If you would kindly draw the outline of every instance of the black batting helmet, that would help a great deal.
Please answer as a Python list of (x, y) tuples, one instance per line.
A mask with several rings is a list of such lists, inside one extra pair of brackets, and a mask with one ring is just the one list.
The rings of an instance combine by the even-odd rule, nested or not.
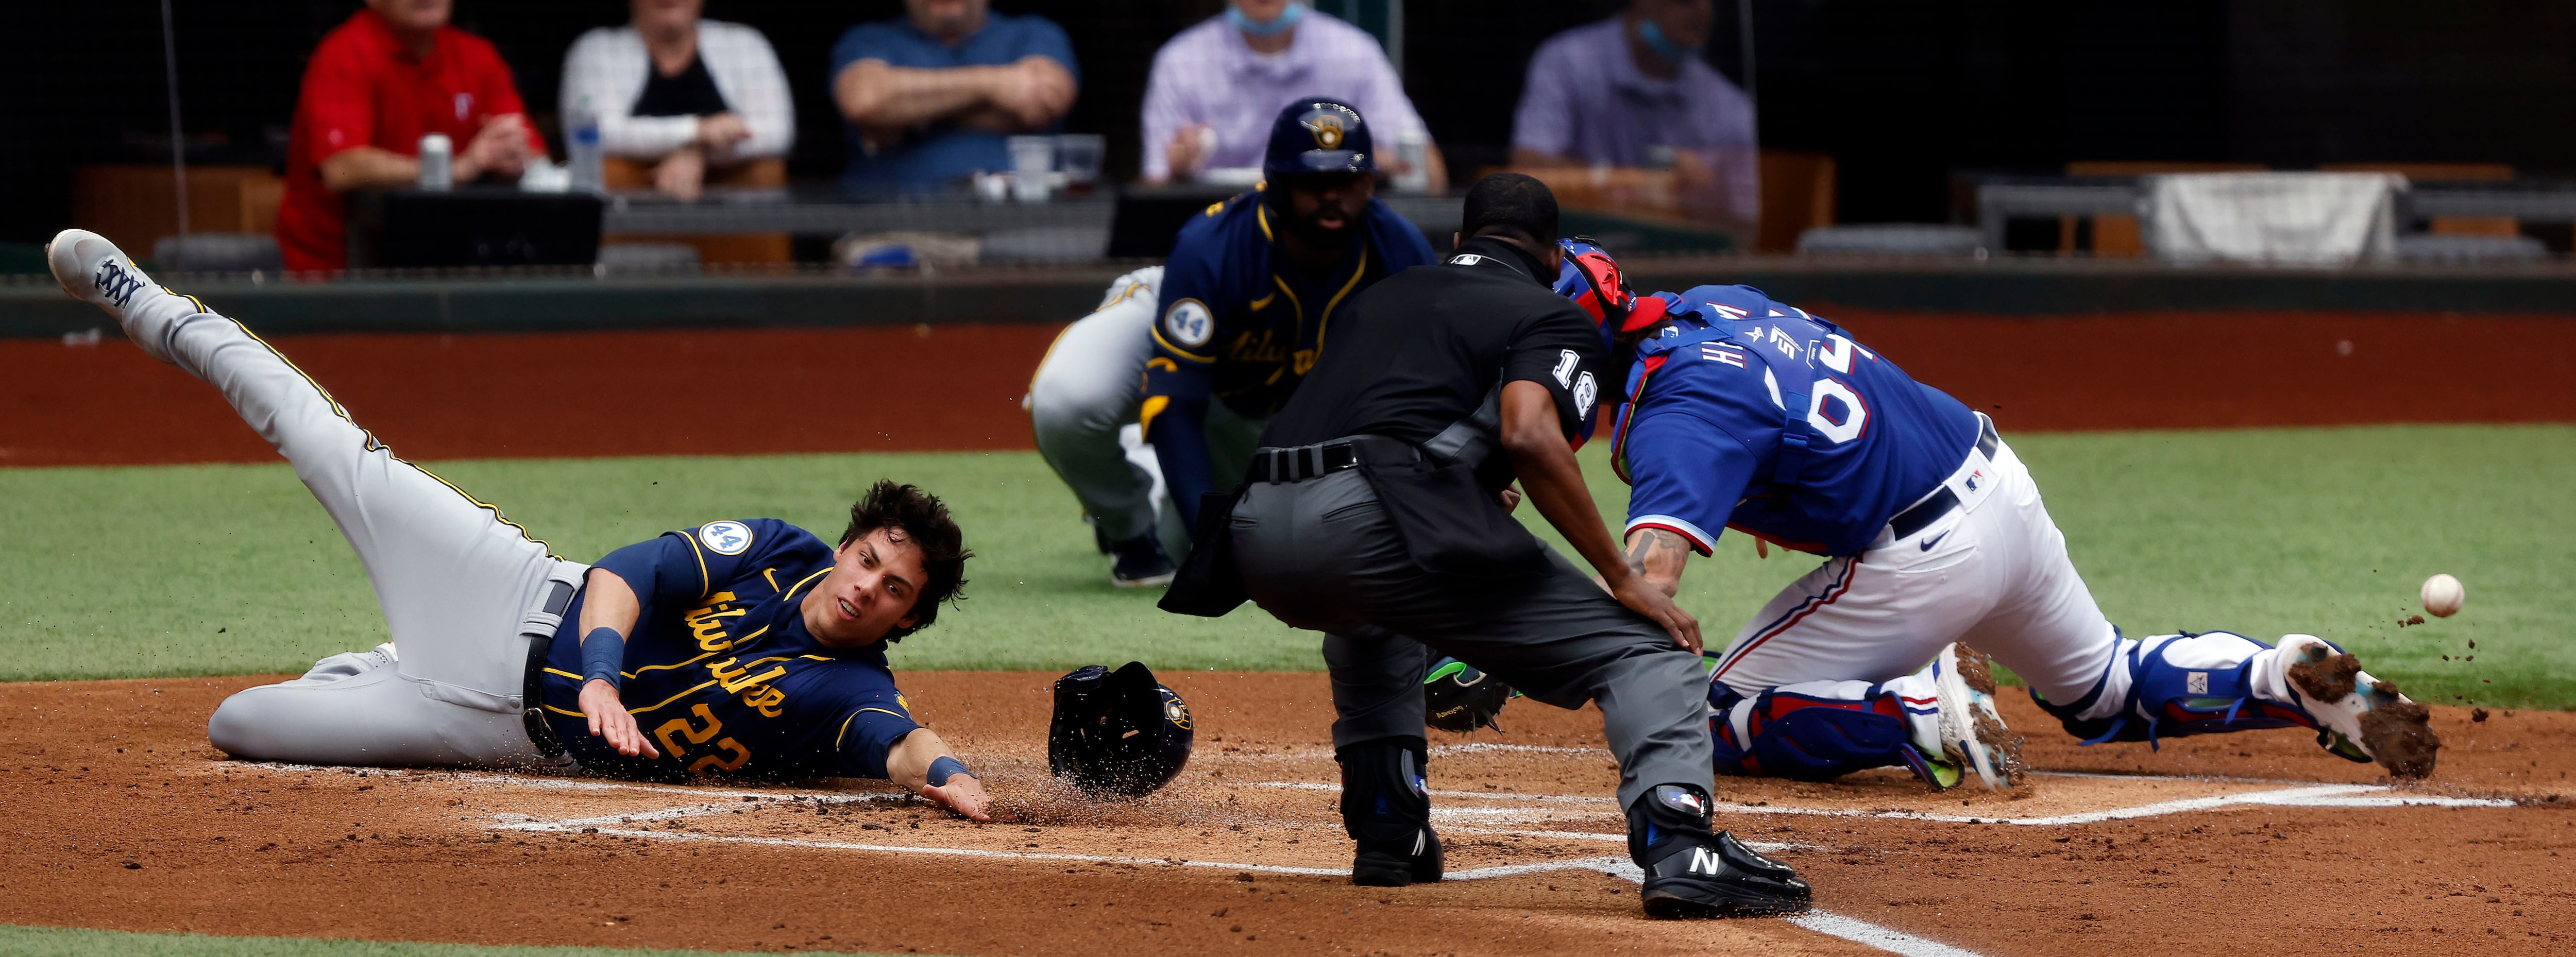
[(1313, 97), (1300, 100), (1283, 109), (1274, 120), (1265, 151), (1263, 173), (1273, 180), (1307, 174), (1326, 173), (1373, 173), (1378, 169), (1370, 129), (1356, 108), (1335, 98)]
[(1054, 711), (1048, 738), (1049, 771), (1095, 797), (1142, 797), (1169, 782), (1185, 767), (1194, 742), (1193, 721), (1184, 700), (1157, 680), (1142, 662), (1131, 662), (1113, 672), (1101, 665), (1087, 665), (1059, 678), (1054, 684)]

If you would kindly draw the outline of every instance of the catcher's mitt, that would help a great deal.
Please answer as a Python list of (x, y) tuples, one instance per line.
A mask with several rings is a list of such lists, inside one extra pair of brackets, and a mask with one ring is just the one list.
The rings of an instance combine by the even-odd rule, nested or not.
[(1507, 685), (1456, 659), (1444, 657), (1435, 662), (1424, 680), (1426, 723), (1431, 727), (1458, 732), (1470, 732), (1481, 728), (1498, 727), (1495, 718), (1508, 700), (1518, 694)]

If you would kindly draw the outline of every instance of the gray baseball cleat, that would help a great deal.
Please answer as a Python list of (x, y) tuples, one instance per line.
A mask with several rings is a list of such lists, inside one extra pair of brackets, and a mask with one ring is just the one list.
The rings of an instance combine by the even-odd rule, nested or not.
[(46, 251), (50, 269), (60, 285), (71, 297), (93, 304), (117, 318), (127, 338), (155, 360), (175, 364), (167, 352), (166, 336), (172, 327), (169, 319), (211, 311), (192, 297), (180, 295), (154, 282), (131, 258), (103, 236), (85, 230), (66, 229), (49, 242)]

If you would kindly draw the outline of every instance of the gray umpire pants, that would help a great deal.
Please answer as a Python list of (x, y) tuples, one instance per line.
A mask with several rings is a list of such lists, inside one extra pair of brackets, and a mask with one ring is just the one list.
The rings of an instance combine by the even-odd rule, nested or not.
[(1689, 784), (1708, 792), (1713, 784), (1706, 676), (1697, 656), (1675, 644), (1663, 628), (1619, 604), (1566, 559), (1550, 550), (1551, 574), (1494, 588), (1465, 589), (1431, 578), (1418, 568), (1364, 476), (1349, 469), (1299, 483), (1254, 483), (1235, 508), (1229, 530), (1246, 591), (1259, 606), (1290, 626), (1322, 631), (1337, 715), (1332, 734), (1336, 747), (1389, 736), (1422, 736), (1426, 719), (1421, 684), (1430, 647), (1498, 677), (1533, 699), (1568, 710), (1595, 701), (1603, 711), (1607, 741), (1622, 768), (1619, 802), (1624, 809), (1657, 784)]
[(226, 699), (208, 721), (210, 742), (233, 757), (331, 765), (495, 767), (562, 764), (539, 754), (524, 728), (521, 698), (532, 633), (550, 635), (561, 618), (544, 608), (558, 583), (577, 585), (587, 566), (562, 560), (491, 506), (402, 459), (353, 421), (328, 392), (245, 327), (218, 314), (163, 311), (127, 319), (129, 336), (151, 340), (181, 368), (216, 387), (242, 418), (286, 458), (356, 551), (390, 629), (392, 647), (331, 656), (291, 682), (249, 688)]
[[(1197, 503), (1168, 502), (1153, 448), (1144, 445), (1138, 427), (1144, 369), (1152, 354), (1151, 327), (1157, 316), (1160, 265), (1128, 273), (1112, 283), (1094, 313), (1068, 326), (1050, 348), (1033, 377), (1026, 401), (1038, 450), (1110, 541), (1122, 541), (1157, 530), (1169, 556), (1186, 556)], [(1214, 463), (1214, 488), (1230, 488), (1239, 480), (1265, 422), (1236, 416), (1220, 402), (1211, 402), (1205, 427)]]

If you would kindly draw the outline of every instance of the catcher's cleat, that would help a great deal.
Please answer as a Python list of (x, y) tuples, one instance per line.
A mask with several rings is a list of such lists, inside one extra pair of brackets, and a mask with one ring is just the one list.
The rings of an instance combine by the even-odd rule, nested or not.
[(1935, 792), (1944, 791), (1957, 786), (1964, 780), (1966, 772), (1959, 763), (1927, 757), (1920, 749), (1909, 743), (1899, 746), (1898, 756), (1905, 766), (1914, 773)]
[[(1938, 727), (1944, 753), (1940, 757), (1924, 756), (1928, 762), (1948, 763), (1956, 769), (1972, 770), (1990, 791), (2013, 787), (2025, 773), (2021, 753), (2024, 739), (2005, 726), (1995, 702), (1996, 685), (1989, 657), (1961, 643), (1953, 643), (1942, 650), (1933, 667), (1938, 711)], [(1917, 769), (1936, 790), (1945, 788), (1936, 770)]]
[(1770, 915), (1803, 912), (1811, 906), (1811, 889), (1792, 869), (1751, 850), (1728, 832), (1711, 833), (1710, 798), (1695, 786), (1667, 784), (1652, 788), (1628, 810), (1630, 856), (1643, 872), (1642, 904), (1647, 916), (1664, 919)]
[(123, 252), (103, 236), (85, 230), (66, 229), (48, 243), (46, 253), (50, 268), (61, 287), (72, 297), (94, 304), (118, 319), (127, 337), (153, 359), (171, 363), (164, 339), (172, 326), (171, 319), (208, 311), (192, 297), (180, 296), (154, 282)]
[(2319, 724), (2318, 743), (2330, 752), (2357, 762), (2377, 761), (2394, 777), (2422, 778), (2433, 772), (2441, 739), (2429, 726), (2429, 710), (2402, 695), (2392, 682), (2379, 681), (2361, 670), (2356, 657), (2314, 635), (2292, 634), (2282, 638), (2274, 663), (2282, 670), (2281, 683), (2290, 690), (2299, 706)]
[(1150, 528), (1145, 534), (1127, 540), (1108, 544), (1108, 550), (1113, 556), (1113, 584), (1122, 588), (1158, 587), (1169, 585), (1176, 577), (1176, 566), (1164, 551), (1156, 534)]

